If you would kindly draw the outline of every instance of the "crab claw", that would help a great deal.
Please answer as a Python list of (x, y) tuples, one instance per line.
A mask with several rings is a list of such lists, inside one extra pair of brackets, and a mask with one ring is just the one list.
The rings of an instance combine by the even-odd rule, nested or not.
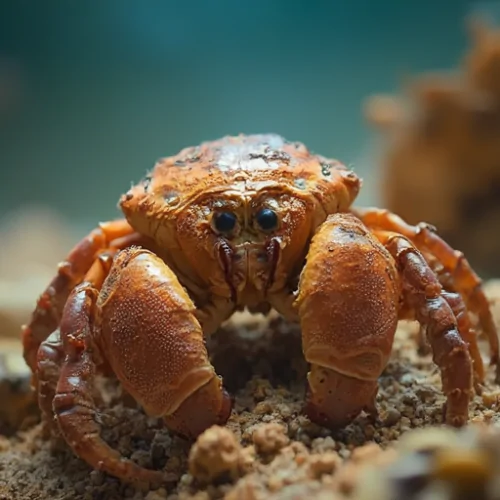
[(150, 416), (163, 417), (169, 429), (191, 438), (195, 437), (213, 424), (223, 424), (229, 417), (232, 406), (230, 399), (208, 358), (202, 328), (195, 316), (195, 306), (176, 276), (162, 260), (145, 249), (131, 248), (120, 252), (100, 293), (98, 305), (102, 310), (101, 343), (113, 370), (125, 388), (143, 407)]
[(209, 427), (213, 425), (224, 425), (227, 421), (231, 413), (233, 405), (233, 400), (223, 387), (220, 377), (213, 377), (210, 381), (199, 389), (185, 400), (181, 405), (172, 415), (164, 417), (165, 424), (171, 430), (183, 436), (191, 439), (196, 437)]
[(361, 411), (365, 411), (373, 417), (377, 416), (378, 412), (375, 404), (375, 400), (378, 389), (377, 381), (358, 379), (318, 365), (312, 365), (308, 378), (308, 390), (306, 398), (305, 412), (311, 420), (323, 426), (330, 428), (342, 427), (350, 423)]
[[(87, 275), (88, 280), (73, 289), (64, 308), (59, 337), (55, 336), (44, 343), (41, 352), (41, 368), (46, 367), (44, 384), (49, 390), (42, 393), (42, 409), (48, 413), (47, 397), (53, 397), (52, 406), (61, 435), (78, 456), (94, 467), (127, 481), (154, 484), (172, 480), (162, 472), (146, 469), (123, 457), (102, 439), (94, 398), (94, 378), (105, 354), (106, 369), (111, 368), (127, 392), (140, 403), (148, 415), (164, 419), (171, 430), (192, 438), (212, 425), (225, 423), (231, 412), (231, 401), (208, 358), (201, 326), (194, 314), (195, 306), (172, 272), (165, 263), (149, 251), (134, 246), (120, 252), (111, 263), (98, 260)], [(51, 370), (62, 361), (56, 388), (51, 377)], [(106, 263), (112, 266), (105, 280)]]
[(339, 213), (329, 217), (313, 239), (299, 285), (299, 293), (295, 302), (300, 318), (303, 340), (303, 349), (306, 360), (312, 365), (308, 376), (309, 388), (305, 410), (308, 416), (315, 422), (332, 428), (345, 425), (353, 419), (363, 410), (376, 415), (375, 402), (378, 378), (388, 362), (397, 325), (399, 293), (397, 275), (392, 258), (358, 219), (351, 215)]

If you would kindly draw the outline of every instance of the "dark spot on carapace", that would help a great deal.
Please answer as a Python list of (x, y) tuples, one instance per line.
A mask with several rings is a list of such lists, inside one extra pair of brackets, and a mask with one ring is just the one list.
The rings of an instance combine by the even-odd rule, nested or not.
[(184, 167), (188, 166), (187, 164), (198, 162), (201, 159), (202, 155), (200, 151), (199, 147), (195, 147), (188, 150), (182, 157), (177, 159), (172, 165), (179, 167)]
[(170, 205), (176, 205), (179, 201), (179, 194), (176, 190), (170, 189), (163, 193), (163, 198), (166, 203)]
[(144, 190), (147, 193), (149, 191), (150, 185), (152, 178), (151, 174), (147, 174), (142, 182)]
[(305, 190), (307, 186), (305, 179), (301, 178), (297, 178), (294, 182), (295, 187), (296, 187), (301, 190)]
[(202, 155), (198, 148), (196, 148), (188, 154), (186, 158), (186, 161), (190, 163), (198, 162), (201, 159)]
[(297, 150), (301, 150), (304, 149), (304, 145), (300, 142), (297, 141), (289, 143)]
[(250, 159), (262, 159), (266, 161), (280, 161), (284, 163), (289, 164), (291, 159), (289, 154), (283, 151), (275, 150), (271, 150), (268, 146), (264, 151), (260, 153), (250, 153), (249, 156)]
[(353, 240), (360, 236), (363, 236), (363, 232), (360, 230), (356, 228), (355, 228), (339, 226), (335, 229), (350, 239)]
[(322, 162), (321, 165), (321, 172), (323, 176), (329, 176), (331, 175), (331, 171), (332, 165), (328, 163), (324, 162)]

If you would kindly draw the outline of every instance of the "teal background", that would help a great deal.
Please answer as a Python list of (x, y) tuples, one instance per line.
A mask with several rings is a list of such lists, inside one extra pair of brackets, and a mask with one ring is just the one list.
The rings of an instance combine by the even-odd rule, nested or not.
[(362, 101), (372, 93), (396, 91), (405, 77), (422, 71), (451, 68), (459, 62), (468, 42), (464, 19), (470, 11), (488, 4), (451, 0), (393, 1), (300, 1), (296, 0), (214, 1), (11, 1), (0, 0), (0, 215), (27, 205), (49, 205), (79, 225), (91, 226), (97, 221), (117, 216), (116, 202), (120, 194), (143, 176), (157, 158), (177, 152), (180, 148), (232, 133), (278, 132), (291, 140), (303, 140), (311, 149), (351, 164), (365, 179), (365, 191), (360, 201), (375, 202), (376, 161), (372, 153), (374, 133), (363, 123)]

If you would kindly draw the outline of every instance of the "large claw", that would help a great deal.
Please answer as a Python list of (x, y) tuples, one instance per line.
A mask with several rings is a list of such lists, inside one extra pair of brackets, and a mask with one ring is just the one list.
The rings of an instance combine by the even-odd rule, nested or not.
[(169, 428), (186, 436), (194, 437), (212, 425), (225, 423), (231, 412), (231, 401), (209, 361), (201, 326), (195, 316), (195, 306), (175, 275), (162, 260), (149, 251), (135, 248), (123, 251), (119, 254), (99, 296), (98, 305), (102, 311), (101, 334), (98, 341), (113, 370), (125, 388), (143, 407), (150, 416), (164, 417)]
[(372, 236), (357, 218), (349, 214), (337, 214), (328, 218), (313, 239), (299, 285), (299, 292), (296, 302), (301, 323), (304, 355), (312, 367), (308, 377), (309, 389), (306, 411), (311, 420), (330, 427), (344, 426), (364, 410), (375, 413), (375, 397), (377, 390), (377, 380), (389, 360), (398, 319), (399, 285), (393, 260), (378, 241)]
[[(163, 261), (147, 250), (132, 247), (122, 251), (115, 257), (108, 275), (110, 260), (96, 261), (82, 284), (74, 288), (65, 306), (60, 326), (61, 340), (65, 355), (52, 404), (61, 434), (76, 454), (95, 468), (103, 470), (126, 481), (156, 483), (169, 480), (162, 472), (145, 469), (122, 457), (101, 438), (96, 409), (92, 396), (94, 376), (100, 364), (111, 368), (129, 394), (135, 398), (149, 415), (164, 418), (170, 429), (192, 438), (212, 425), (225, 423), (231, 413), (231, 401), (208, 359), (201, 327), (194, 315), (195, 307), (176, 277)], [(44, 343), (45, 361), (58, 361)]]
[(330, 428), (342, 427), (348, 424), (363, 410), (373, 416), (377, 415), (375, 400), (378, 388), (376, 380), (363, 380), (342, 374), (336, 371), (313, 364), (308, 375), (308, 390), (306, 398), (305, 412), (311, 420), (323, 426)]

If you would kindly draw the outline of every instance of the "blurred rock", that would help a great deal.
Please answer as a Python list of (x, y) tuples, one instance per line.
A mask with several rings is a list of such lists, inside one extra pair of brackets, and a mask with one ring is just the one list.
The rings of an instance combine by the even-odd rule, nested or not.
[(4, 217), (0, 222), (0, 239), (1, 243), (0, 262), (0, 336), (19, 337), (21, 325), (27, 321), (38, 296), (48, 284), (56, 271), (57, 264), (66, 254), (76, 242), (75, 234), (59, 215), (48, 209), (36, 207), (29, 207)]
[(458, 431), (445, 428), (434, 427), (412, 431), (402, 438), (394, 447), (398, 454), (397, 460), (387, 466), (373, 465), (359, 471), (358, 479), (354, 491), (354, 497), (358, 500), (373, 498), (373, 491), (379, 492), (379, 498), (395, 500), (497, 500), (500, 496), (498, 486), (500, 474), (500, 433), (498, 428), (475, 425)]
[(0, 339), (0, 402), (0, 435), (9, 435), (29, 424), (37, 420), (39, 412), (34, 395), (30, 387), (31, 373), (22, 356), (21, 344), (17, 340)]
[(366, 104), (365, 111), (368, 120), (382, 132), (384, 146), (381, 161), (382, 170), (380, 187), (383, 205), (411, 223), (426, 221), (436, 226), (440, 234), (453, 246), (463, 252), (478, 271), (491, 277), (500, 275), (500, 164), (500, 73), (497, 69), (500, 58), (500, 31), (487, 26), (484, 22), (470, 22), (472, 45), (459, 72), (422, 75), (410, 81), (401, 97), (375, 96)]

